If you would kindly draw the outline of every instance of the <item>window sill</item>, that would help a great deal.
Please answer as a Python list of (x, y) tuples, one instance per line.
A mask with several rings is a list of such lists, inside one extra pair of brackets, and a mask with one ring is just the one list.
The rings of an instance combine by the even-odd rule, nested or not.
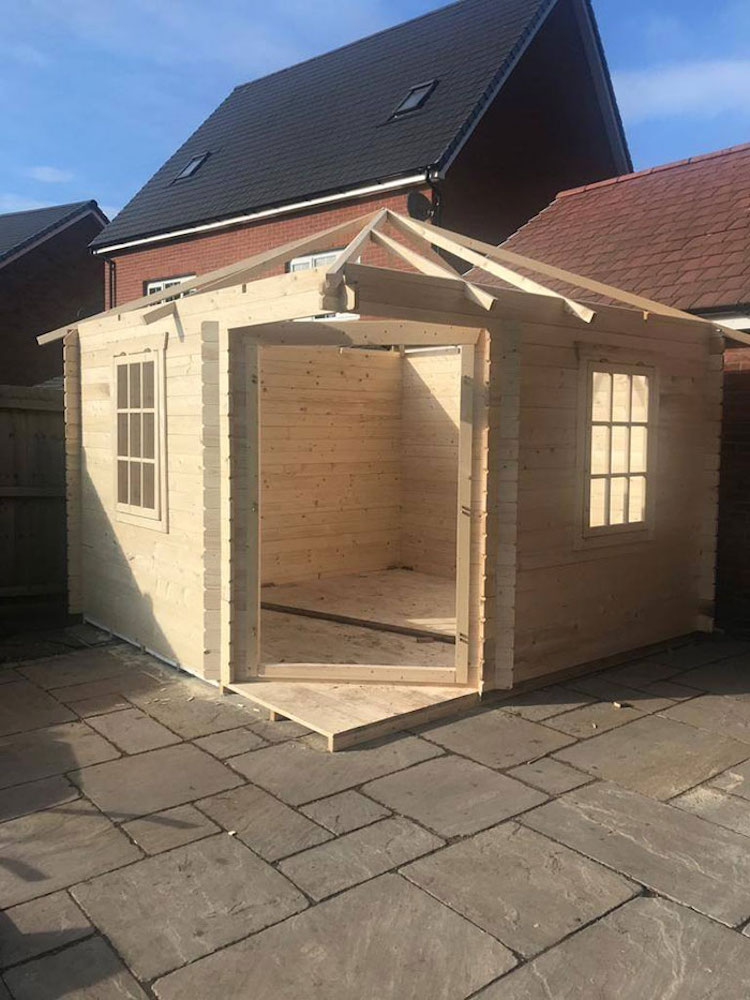
[(145, 515), (141, 516), (120, 510), (116, 510), (115, 518), (117, 522), (145, 528), (167, 534), (169, 530), (166, 518), (156, 518)]

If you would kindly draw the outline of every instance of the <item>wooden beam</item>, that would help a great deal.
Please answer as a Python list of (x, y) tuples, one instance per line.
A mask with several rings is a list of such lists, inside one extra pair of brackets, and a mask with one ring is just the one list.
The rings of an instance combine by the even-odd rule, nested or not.
[(371, 233), (373, 241), (387, 249), (398, 258), (408, 263), (422, 273), (429, 275), (447, 277), (464, 283), (467, 297), (471, 300), (489, 312), (497, 302), (496, 297), (469, 282), (464, 281), (459, 274), (446, 264), (436, 262), (401, 244), (380, 231)]
[(343, 270), (346, 264), (360, 253), (369, 240), (376, 227), (380, 225), (387, 215), (387, 210), (384, 208), (379, 211), (351, 241), (330, 265), (326, 272), (326, 284), (331, 291), (341, 284), (343, 277)]
[(176, 314), (177, 310), (175, 302), (168, 302), (144, 313), (142, 318), (145, 324), (149, 325), (160, 320)]
[(402, 344), (429, 346), (471, 344), (475, 343), (478, 335), (478, 328), (394, 320), (367, 320), (337, 321), (333, 320), (297, 321), (273, 323), (248, 328), (247, 335), (253, 340), (262, 344), (285, 345), (334, 346), (398, 346)]
[[(489, 259), (484, 250), (476, 251), (454, 238), (452, 234), (433, 226), (429, 226), (389, 211), (389, 221), (402, 231), (416, 236), (442, 248), (466, 261), (500, 278), (513, 286), (529, 293), (554, 298), (563, 302), (567, 310), (585, 322), (590, 324), (596, 315), (593, 310), (541, 284)], [(489, 245), (473, 241), (483, 248), (494, 249)]]
[(468, 680), (469, 661), (470, 595), (471, 539), (472, 531), (472, 488), (474, 389), (474, 361), (475, 351), (473, 345), (464, 345), (461, 349), (459, 448), (458, 471), (457, 544), (456, 591), (456, 684), (466, 684)]

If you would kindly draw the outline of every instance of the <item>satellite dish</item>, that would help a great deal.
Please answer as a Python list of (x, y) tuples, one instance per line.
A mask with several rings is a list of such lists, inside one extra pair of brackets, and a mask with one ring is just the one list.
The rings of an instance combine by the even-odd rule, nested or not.
[(408, 194), (407, 201), (407, 209), (410, 217), (419, 221), (427, 221), (433, 216), (433, 206), (431, 202), (422, 192), (412, 191)]

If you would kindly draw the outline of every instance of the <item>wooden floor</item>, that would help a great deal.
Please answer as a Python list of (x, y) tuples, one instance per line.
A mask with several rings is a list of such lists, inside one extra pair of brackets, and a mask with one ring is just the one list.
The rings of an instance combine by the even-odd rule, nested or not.
[(470, 688), (460, 687), (318, 683), (301, 683), (260, 679), (228, 685), (231, 690), (270, 710), (272, 715), (291, 719), (324, 736), (331, 751), (342, 750), (406, 728), (458, 713), (479, 702), (479, 694)]
[(329, 614), (351, 619), (351, 624), (366, 622), (387, 625), (414, 631), (454, 638), (456, 627), (456, 597), (455, 580), (411, 571), (394, 569), (262, 588), (261, 600), (265, 604)]

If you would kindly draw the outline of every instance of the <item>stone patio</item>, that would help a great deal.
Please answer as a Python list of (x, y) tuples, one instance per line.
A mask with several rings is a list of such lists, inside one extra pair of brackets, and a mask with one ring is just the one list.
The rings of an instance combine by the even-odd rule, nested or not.
[(504, 700), (496, 696), (475, 712), (336, 755), (326, 753), (319, 738), (292, 722), (271, 722), (250, 704), (173, 670), (119, 642), (106, 644), (90, 629), (95, 646), (74, 650), (68, 636), (33, 640), (29, 661), (20, 642), (0, 656), (0, 1000), (544, 1000), (706, 1000), (746, 1000), (750, 993), (750, 644), (713, 638)]

